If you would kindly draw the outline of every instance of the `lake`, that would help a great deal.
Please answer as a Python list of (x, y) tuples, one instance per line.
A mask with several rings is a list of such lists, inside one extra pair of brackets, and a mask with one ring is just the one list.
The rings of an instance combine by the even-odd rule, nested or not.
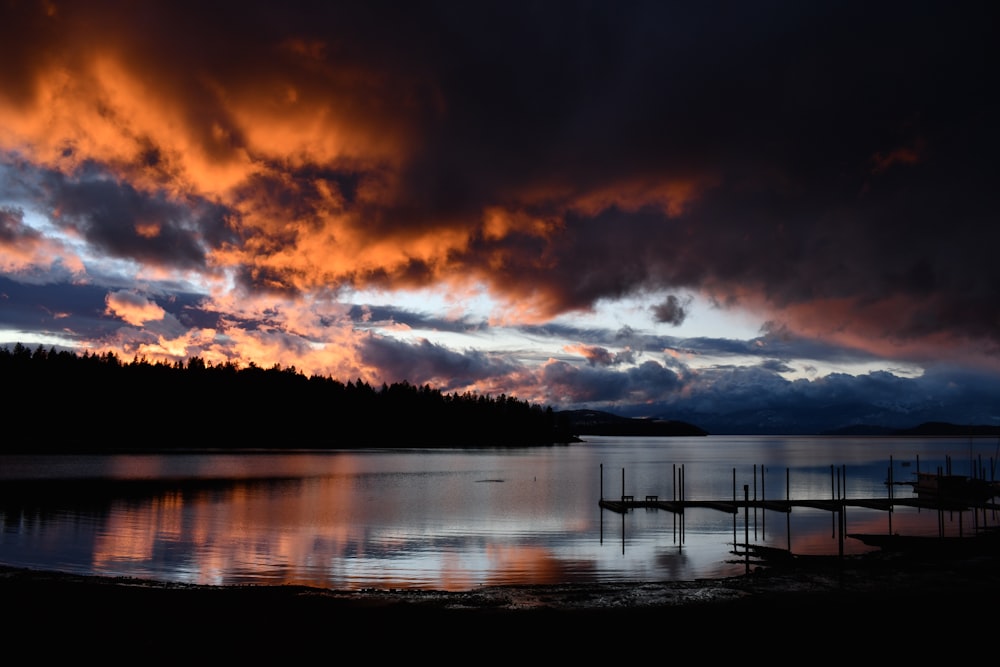
[[(831, 499), (840, 487), (848, 498), (887, 498), (889, 472), (896, 481), (912, 479), (917, 469), (930, 472), (950, 464), (953, 472), (993, 477), (998, 444), (995, 438), (934, 438), (763, 436), (709, 436), (665, 438), (587, 437), (585, 442), (562, 446), (486, 450), (422, 449), (220, 452), (86, 456), (0, 456), (0, 563), (9, 566), (197, 584), (297, 584), (344, 590), (400, 588), (460, 591), (491, 585), (687, 580), (744, 574), (743, 542), (771, 546), (802, 554), (860, 553), (870, 548), (838, 534), (833, 512), (796, 508), (790, 513), (757, 510), (732, 514), (712, 509), (689, 509), (682, 515), (659, 509), (634, 509), (622, 515), (599, 507), (600, 498), (655, 495), (668, 500), (682, 492), (686, 500), (726, 500), (747, 493), (751, 499)], [(946, 514), (897, 506), (893, 512), (852, 508), (846, 512), (847, 532), (867, 533), (956, 534), (973, 529), (968, 512)], [(894, 486), (896, 497), (913, 496), (908, 486)]]

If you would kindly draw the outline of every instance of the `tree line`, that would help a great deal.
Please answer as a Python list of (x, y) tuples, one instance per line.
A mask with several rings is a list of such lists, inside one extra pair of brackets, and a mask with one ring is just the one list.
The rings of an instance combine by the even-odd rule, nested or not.
[(151, 361), (137, 357), (125, 362), (113, 352), (79, 354), (40, 346), (33, 350), (19, 343), (12, 348), (0, 347), (0, 374), (7, 388), (8, 424), (19, 423), (23, 428), (9, 430), (0, 451), (53, 452), (266, 448), (293, 449), (392, 447), (512, 447), (558, 444), (576, 440), (551, 409), (505, 395), (494, 396), (471, 393), (445, 393), (428, 385), (416, 386), (406, 381), (374, 387), (361, 379), (346, 382), (318, 375), (308, 376), (293, 367), (261, 367), (251, 362), (244, 368), (230, 361), (215, 365), (196, 356), (183, 361)]

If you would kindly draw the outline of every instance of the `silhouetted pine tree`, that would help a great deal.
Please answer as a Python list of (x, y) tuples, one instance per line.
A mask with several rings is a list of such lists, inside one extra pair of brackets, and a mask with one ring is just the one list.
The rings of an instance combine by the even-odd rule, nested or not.
[(0, 450), (8, 452), (80, 452), (85, 451), (277, 448), (292, 449), (390, 447), (501, 447), (545, 445), (573, 441), (572, 435), (558, 428), (553, 410), (503, 395), (445, 394), (427, 385), (415, 386), (405, 381), (374, 388), (361, 378), (344, 383), (329, 377), (303, 375), (294, 366), (263, 368), (251, 362), (245, 369), (230, 362), (214, 365), (198, 357), (172, 363), (135, 357), (127, 363), (111, 352), (96, 354), (27, 348), (19, 343), (12, 349), (0, 346), (0, 375), (11, 392), (7, 410), (23, 425), (19, 435), (6, 438)]

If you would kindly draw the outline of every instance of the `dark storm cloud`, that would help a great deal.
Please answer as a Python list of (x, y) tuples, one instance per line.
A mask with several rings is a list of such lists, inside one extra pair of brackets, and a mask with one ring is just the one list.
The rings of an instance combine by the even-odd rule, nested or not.
[[(534, 142), (526, 149), (536, 163), (526, 173), (550, 183), (544, 174), (558, 173), (567, 187), (583, 189), (617, 173), (625, 181), (654, 173), (665, 180), (686, 174), (705, 183), (702, 194), (669, 219), (651, 207), (634, 211), (616, 208), (566, 218), (566, 232), (551, 239), (519, 239), (517, 258), (548, 257), (546, 264), (513, 263), (498, 282), (547, 290), (562, 307), (580, 307), (648, 285), (702, 287), (724, 296), (755, 296), (779, 307), (796, 307), (820, 299), (845, 299), (858, 306), (851, 322), (874, 332), (906, 338), (952, 331), (995, 340), (997, 267), (981, 244), (984, 234), (992, 247), (995, 226), (983, 227), (998, 199), (988, 183), (996, 141), (987, 118), (997, 107), (984, 82), (991, 78), (983, 56), (994, 51), (983, 28), (986, 17), (968, 9), (903, 5), (856, 6), (849, 4), (801, 7), (779, 18), (753, 7), (729, 8), (710, 21), (664, 9), (639, 27), (631, 4), (609, 21), (601, 48), (610, 56), (586, 83), (558, 76), (555, 86), (543, 86), (546, 69), (526, 77), (532, 102), (513, 124)], [(485, 86), (497, 108), (508, 111), (503, 90)], [(859, 307), (883, 299), (889, 311)], [(824, 313), (808, 312), (801, 318), (821, 322)], [(890, 153), (909, 157), (885, 161)]]
[(687, 316), (686, 307), (682, 300), (675, 295), (669, 295), (663, 302), (653, 307), (653, 313), (655, 321), (676, 326), (682, 325)]
[(626, 374), (598, 367), (590, 366), (581, 368), (565, 362), (556, 362), (546, 366), (543, 371), (541, 381), (545, 386), (549, 395), (555, 397), (556, 406), (597, 405), (615, 405), (629, 396), (629, 382)]
[[(186, 155), (149, 131), (134, 140), (132, 163), (111, 162), (121, 174), (168, 181), (197, 155), (189, 170), (246, 171), (229, 194), (243, 213), (238, 271), (248, 286), (292, 292), (318, 283), (428, 285), (444, 273), (488, 281), (495, 292), (552, 315), (649, 288), (702, 290), (727, 303), (782, 310), (791, 327), (828, 331), (843, 314), (810, 308), (818, 299), (840, 302), (860, 335), (959, 342), (965, 336), (996, 344), (998, 268), (992, 258), (996, 133), (990, 130), (997, 110), (989, 84), (995, 47), (988, 8), (960, 3), (805, 3), (679, 5), (671, 3), (449, 3), (390, 4), (242, 2), (199, 6), (170, 3), (125, 10), (117, 3), (96, 3), (85, 12), (71, 4), (52, 3), (51, 21), (31, 4), (13, 10), (24, 30), (10, 31), (4, 54), (28, 71), (3, 77), (15, 104), (30, 98), (50, 62), (66, 52), (98, 50), (92, 31), (101, 24), (105, 47), (169, 99), (191, 150)], [(175, 202), (131, 190), (127, 183), (79, 182), (63, 187), (58, 198), (93, 244), (119, 255), (200, 267), (205, 257), (197, 233), (210, 244), (223, 227), (218, 211), (205, 212), (184, 225)], [(308, 107), (342, 114), (337, 130), (363, 138), (328, 155), (306, 144), (281, 156), (264, 128), (278, 121), (284, 98), (296, 102), (289, 115)], [(329, 244), (318, 259), (350, 240), (363, 246), (398, 238), (397, 256), (370, 257), (372, 263), (296, 261), (287, 246)], [(452, 240), (418, 257), (404, 248), (452, 233)], [(135, 234), (136, 218), (161, 221), (160, 238)], [(669, 301), (656, 311), (663, 322), (681, 322), (685, 311)], [(502, 210), (506, 227), (480, 227), (488, 210)], [(288, 134), (317, 119), (288, 115)], [(134, 126), (107, 111), (124, 133)]]
[(202, 244), (205, 239), (220, 239), (224, 226), (223, 212), (217, 207), (198, 201), (173, 201), (163, 193), (151, 195), (138, 191), (126, 183), (117, 182), (100, 173), (90, 173), (70, 179), (60, 174), (51, 172), (46, 174), (42, 188), (47, 198), (38, 204), (53, 212), (52, 219), (56, 223), (73, 229), (90, 242), (94, 247), (112, 257), (134, 259), (158, 265), (180, 268), (205, 268), (205, 249)]
[[(28, 204), (88, 245), (84, 257), (102, 256), (232, 278), (245, 313), (217, 315), (254, 331), (255, 297), (292, 300), (345, 287), (489, 289), (526, 333), (564, 337), (593, 366), (554, 362), (541, 371), (556, 397), (650, 403), (697, 388), (707, 415), (722, 401), (779, 412), (829, 398), (848, 378), (812, 385), (782, 379), (793, 358), (822, 362), (893, 358), (901, 361), (995, 363), (1000, 345), (997, 167), (994, 9), (979, 3), (845, 2), (710, 3), (310, 2), (124, 3), (99, 0), (91, 3), (7, 3), (0, 19), (0, 153), (4, 170), (0, 232), (5, 270), (25, 279), (61, 241), (24, 226)], [(771, 322), (757, 339), (678, 338), (640, 331), (572, 330), (546, 321), (638, 293), (667, 295), (650, 313), (655, 324), (678, 326), (696, 315), (677, 294), (688, 293), (763, 314)], [(368, 336), (361, 346), (366, 363), (400, 379), (434, 378), (458, 386), (526, 370), (484, 354)], [(389, 307), (350, 316), (457, 334), (487, 326)], [(872, 376), (861, 381), (865, 395), (930, 388), (928, 383)], [(718, 367), (697, 375), (665, 354), (720, 357)], [(195, 306), (180, 311), (158, 297), (155, 304), (192, 322), (215, 317)], [(758, 360), (752, 369), (724, 365), (727, 356)], [(644, 363), (619, 372), (622, 359)], [(21, 307), (4, 324), (28, 317)]]
[(22, 209), (4, 206), (0, 208), (0, 245), (16, 246), (26, 241), (31, 242), (40, 240), (41, 236), (37, 231), (24, 225), (23, 220), (24, 214)]
[[(764, 335), (746, 341), (736, 340), (728, 341), (727, 347), (735, 354), (744, 354), (749, 356), (770, 357), (785, 359), (804, 359), (832, 364), (845, 363), (861, 363), (878, 361), (879, 357), (860, 347), (846, 347), (820, 338), (799, 336), (787, 330), (782, 329), (778, 331), (765, 331)], [(724, 341), (711, 341), (707, 343), (712, 347)]]
[[(147, 262), (157, 266), (204, 270), (206, 250), (236, 239), (228, 228), (226, 208), (197, 197), (173, 198), (162, 190), (150, 193), (135, 188), (129, 182), (120, 180), (96, 163), (88, 162), (69, 175), (56, 170), (39, 168), (15, 155), (9, 155), (6, 166), (0, 168), (2, 197), (30, 207), (55, 225), (74, 231), (103, 256)], [(22, 226), (23, 233), (42, 238), (40, 233)], [(19, 208), (19, 219), (23, 219), (23, 209)], [(5, 211), (15, 210), (6, 206)]]
[(776, 373), (785, 373), (794, 371), (795, 369), (783, 361), (775, 359), (767, 359), (761, 362), (761, 367)]
[(660, 355), (667, 350), (686, 355), (724, 359), (728, 357), (795, 359), (808, 359), (817, 362), (840, 363), (859, 363), (876, 361), (878, 357), (857, 348), (847, 348), (818, 339), (801, 337), (783, 328), (767, 328), (759, 337), (748, 339), (717, 337), (685, 337), (671, 336), (628, 328), (616, 330), (589, 327), (585, 328), (561, 324), (550, 324), (541, 326), (519, 327), (518, 330), (530, 336), (570, 340), (588, 346), (620, 350), (627, 346), (633, 355), (646, 354)]
[[(33, 337), (49, 334), (82, 342), (98, 342), (109, 339), (122, 327), (122, 321), (107, 314), (109, 288), (97, 285), (65, 283), (29, 284), (0, 276), (0, 308), (3, 312), (5, 328), (13, 329)], [(199, 303), (203, 296), (175, 291), (170, 297), (157, 300), (161, 308), (186, 326), (207, 328), (219, 325), (219, 314), (203, 311)], [(147, 297), (141, 297), (142, 302), (152, 301)]]
[(0, 308), (2, 308), (5, 327), (32, 334), (55, 333), (66, 337), (84, 341), (104, 338), (121, 324), (104, 317), (106, 288), (90, 285), (56, 284), (24, 284), (0, 275)]
[(415, 330), (429, 330), (441, 332), (470, 333), (488, 328), (484, 322), (464, 318), (456, 319), (450, 319), (388, 305), (353, 305), (348, 312), (348, 316), (353, 322), (363, 326), (376, 326), (388, 323), (403, 325)]
[(516, 369), (511, 363), (474, 350), (459, 353), (424, 340), (413, 344), (373, 335), (361, 340), (361, 356), (365, 362), (383, 369), (384, 376), (418, 385), (429, 383), (445, 391), (468, 386), (485, 379), (504, 375)]
[(573, 405), (584, 404), (605, 409), (612, 408), (617, 411), (633, 403), (641, 405), (657, 397), (676, 394), (683, 386), (684, 382), (677, 373), (654, 361), (646, 361), (638, 366), (622, 371), (608, 370), (593, 366), (581, 368), (564, 362), (555, 362), (545, 367), (541, 380), (553, 394), (561, 397), (561, 403)]

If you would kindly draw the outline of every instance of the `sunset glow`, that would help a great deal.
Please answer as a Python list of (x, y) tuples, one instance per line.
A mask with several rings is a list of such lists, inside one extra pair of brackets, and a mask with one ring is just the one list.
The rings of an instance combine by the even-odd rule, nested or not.
[(575, 7), (447, 3), (405, 7), (333, 2), (316, 5), (221, 2), (205, 10), (181, 2), (7, 2), (0, 11), (0, 345), (50, 346), (157, 360), (292, 366), (304, 373), (367, 381), (429, 383), (445, 391), (506, 393), (562, 409), (586, 407), (699, 422), (737, 410), (798, 412), (848, 396), (868, 412), (843, 414), (841, 426), (866, 418), (907, 427), (922, 420), (1000, 424), (994, 398), (1000, 383), (1000, 266), (995, 256), (994, 102), (984, 84), (995, 43), (979, 10), (946, 6), (866, 8), (860, 23), (849, 6), (732, 7), (720, 16), (701, 8), (638, 4)]

